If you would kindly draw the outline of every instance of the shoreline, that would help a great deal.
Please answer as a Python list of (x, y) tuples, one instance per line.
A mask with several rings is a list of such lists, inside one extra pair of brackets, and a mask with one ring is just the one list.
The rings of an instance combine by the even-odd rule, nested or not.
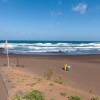
[[(65, 54), (61, 54), (57, 55), (53, 54), (50, 55), (46, 54), (48, 55), (44, 54), (17, 54), (9, 53), (9, 55), (13, 56), (17, 55), (18, 56), (58, 56), (71, 57), (69, 56), (73, 57), (77, 56), (75, 57), (79, 56), (83, 57), (88, 56), (96, 56), (100, 57), (100, 54), (81, 54), (71, 55), (67, 54), (69, 55)], [(0, 54), (1, 56), (2, 54), (2, 56), (7, 54), (1, 53)]]
[[(43, 58), (48, 59), (57, 59), (55, 60), (65, 59), (73, 61), (77, 61), (81, 62), (82, 60), (82, 62), (95, 63), (99, 64), (100, 62), (100, 54), (93, 54), (79, 55), (45, 55), (31, 54), (9, 54), (9, 57), (14, 58), (28, 58), (26, 57), (35, 58), (40, 58), (45, 59)], [(0, 58), (6, 58), (7, 57), (6, 54), (0, 53)]]

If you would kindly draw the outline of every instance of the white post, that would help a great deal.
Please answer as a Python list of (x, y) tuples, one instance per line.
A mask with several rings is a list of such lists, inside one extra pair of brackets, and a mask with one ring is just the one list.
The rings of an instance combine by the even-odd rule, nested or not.
[(9, 68), (9, 59), (8, 48), (8, 44), (7, 39), (4, 45), (6, 49), (7, 53), (7, 56), (8, 66)]

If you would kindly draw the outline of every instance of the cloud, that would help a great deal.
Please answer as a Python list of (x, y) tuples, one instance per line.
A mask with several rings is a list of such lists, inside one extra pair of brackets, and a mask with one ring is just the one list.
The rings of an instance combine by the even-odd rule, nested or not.
[(52, 16), (62, 16), (64, 14), (60, 11), (51, 11), (50, 14)]
[(60, 21), (56, 21), (51, 19), (52, 20), (49, 20), (47, 25), (49, 29), (50, 28), (55, 28), (60, 26), (61, 25)]
[(74, 9), (72, 10), (80, 13), (80, 14), (84, 14), (86, 12), (87, 8), (87, 4), (80, 3), (71, 9)]

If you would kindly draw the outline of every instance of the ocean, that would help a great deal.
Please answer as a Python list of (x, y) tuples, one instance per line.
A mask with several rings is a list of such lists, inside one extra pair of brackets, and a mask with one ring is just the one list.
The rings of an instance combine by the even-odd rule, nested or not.
[[(77, 55), (92, 54), (100, 54), (100, 42), (98, 41), (27, 41), (19, 40), (21, 41), (17, 40), (10, 40), (8, 41), (9, 49), (9, 53), (16, 54), (33, 54), (48, 55)], [(0, 48), (4, 48), (2, 51), (2, 53), (6, 53), (6, 48), (5, 50), (4, 44), (5, 41), (4, 40), (0, 40)]]

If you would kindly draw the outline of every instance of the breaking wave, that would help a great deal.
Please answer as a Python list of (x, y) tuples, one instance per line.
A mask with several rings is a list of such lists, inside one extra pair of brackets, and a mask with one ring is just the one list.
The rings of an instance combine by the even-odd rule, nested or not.
[[(100, 53), (100, 42), (94, 42), (86, 43), (82, 42), (78, 43), (70, 42), (71, 43), (65, 42), (59, 42), (55, 43), (51, 42), (45, 43), (40, 42), (38, 43), (9, 43), (9, 53), (20, 54), (96, 54)], [(4, 48), (3, 54), (4, 53), (6, 53), (6, 49), (4, 47), (4, 43), (0, 43), (0, 48)]]

